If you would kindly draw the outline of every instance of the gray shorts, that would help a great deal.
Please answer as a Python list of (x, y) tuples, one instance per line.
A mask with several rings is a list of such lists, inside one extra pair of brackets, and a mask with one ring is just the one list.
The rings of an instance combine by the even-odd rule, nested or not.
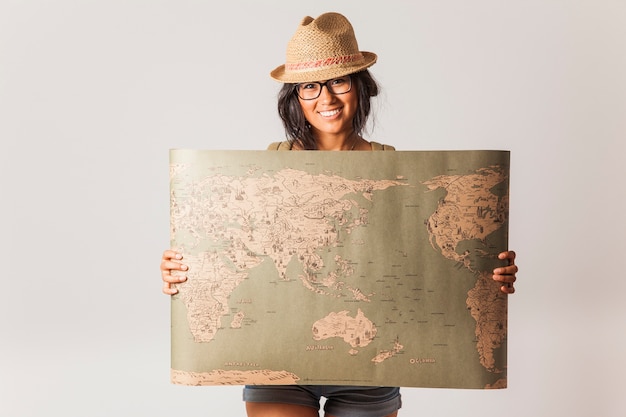
[(323, 385), (252, 385), (244, 387), (243, 398), (245, 402), (259, 402), (293, 404), (312, 407), (319, 411), (321, 397), (326, 397), (324, 409), (326, 413), (339, 417), (382, 417), (401, 409), (401, 395), (398, 387), (341, 386)]

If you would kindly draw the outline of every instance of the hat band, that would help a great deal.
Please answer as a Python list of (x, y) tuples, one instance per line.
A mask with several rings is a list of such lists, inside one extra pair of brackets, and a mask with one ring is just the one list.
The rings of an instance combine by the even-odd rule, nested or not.
[(285, 70), (297, 72), (298, 71), (305, 71), (318, 68), (354, 62), (357, 61), (362, 61), (364, 58), (362, 53), (333, 57), (319, 60), (304, 62), (285, 64)]

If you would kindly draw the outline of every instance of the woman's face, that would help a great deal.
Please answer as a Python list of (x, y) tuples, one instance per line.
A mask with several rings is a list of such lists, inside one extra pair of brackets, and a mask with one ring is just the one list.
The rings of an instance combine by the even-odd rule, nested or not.
[[(329, 91), (327, 85), (322, 87), (319, 97), (311, 100), (304, 100), (299, 96), (299, 102), (306, 119), (311, 125), (313, 129), (314, 135), (325, 134), (343, 134), (347, 135), (351, 134), (353, 129), (352, 122), (357, 110), (358, 102), (357, 88), (352, 80), (352, 87), (347, 93), (339, 94), (334, 94)], [(306, 88), (306, 82), (300, 88)], [(319, 81), (323, 84), (327, 81)]]

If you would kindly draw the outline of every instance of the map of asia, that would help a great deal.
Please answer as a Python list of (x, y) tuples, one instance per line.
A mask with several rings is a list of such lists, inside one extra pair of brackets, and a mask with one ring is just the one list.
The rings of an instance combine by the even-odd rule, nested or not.
[(503, 264), (496, 256), (508, 246), (509, 151), (418, 151), (372, 152), (171, 150), (170, 159), (171, 246), (181, 251), (188, 266), (187, 281), (177, 285), (179, 293), (172, 297), (172, 339), (171, 382), (186, 385), (299, 384), (360, 385), (485, 389), (506, 387), (507, 298), (492, 279), (492, 269)]

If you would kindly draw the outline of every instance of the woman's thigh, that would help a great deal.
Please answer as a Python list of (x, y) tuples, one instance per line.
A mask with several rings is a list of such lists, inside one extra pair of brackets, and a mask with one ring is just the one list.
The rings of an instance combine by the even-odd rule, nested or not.
[(314, 408), (300, 405), (276, 403), (246, 402), (246, 409), (248, 417), (319, 417), (318, 411)]

